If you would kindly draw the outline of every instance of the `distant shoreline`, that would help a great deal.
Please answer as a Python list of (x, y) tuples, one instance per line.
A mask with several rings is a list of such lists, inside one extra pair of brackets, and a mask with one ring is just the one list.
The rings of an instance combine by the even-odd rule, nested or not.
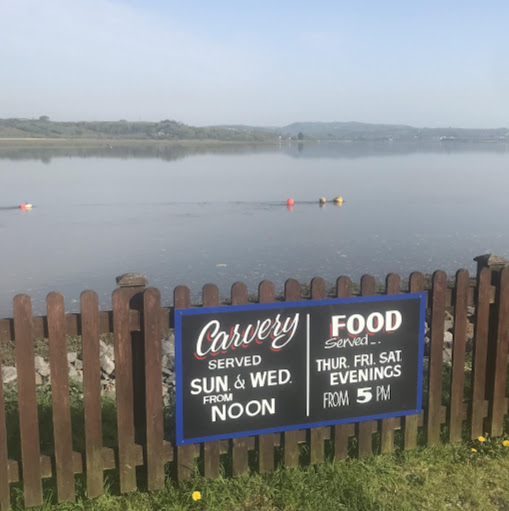
[(398, 140), (392, 141), (382, 140), (314, 139), (294, 140), (236, 140), (202, 139), (159, 139), (123, 138), (119, 139), (93, 138), (36, 138), (0, 137), (0, 147), (90, 147), (149, 146), (185, 146), (189, 147), (196, 146), (206, 147), (233, 146), (244, 146), (271, 147), (295, 145), (333, 144), (344, 145), (358, 144), (379, 145), (413, 145), (418, 146), (427, 145), (439, 146), (450, 145), (509, 145), (509, 141), (489, 139), (428, 140)]
[[(59, 146), (114, 146), (137, 145), (166, 145), (173, 146), (184, 145), (191, 146), (196, 145), (207, 146), (230, 145), (251, 145), (264, 146), (262, 145), (275, 146), (280, 144), (276, 141), (265, 141), (247, 140), (239, 141), (191, 139), (173, 140), (133, 139), (92, 139), (70, 138), (22, 138), (6, 137), (0, 139), (0, 145), (7, 145), (46, 146), (52, 145)], [(284, 141), (284, 143), (295, 143), (298, 141)], [(299, 142), (317, 142), (309, 140)]]
[(402, 125), (376, 124), (357, 122), (298, 122), (286, 126), (272, 127), (242, 125), (192, 126), (173, 120), (163, 120), (158, 122), (100, 121), (59, 122), (52, 121), (46, 116), (42, 116), (38, 119), (0, 119), (0, 144), (28, 144), (47, 147), (50, 143), (61, 146), (89, 146), (151, 144), (174, 146), (179, 145), (209, 146), (249, 144), (276, 146), (286, 144), (313, 142), (368, 143), (380, 144), (415, 143), (451, 144), (460, 143), (496, 142), (509, 143), (509, 128), (481, 129), (453, 128), (419, 128)]

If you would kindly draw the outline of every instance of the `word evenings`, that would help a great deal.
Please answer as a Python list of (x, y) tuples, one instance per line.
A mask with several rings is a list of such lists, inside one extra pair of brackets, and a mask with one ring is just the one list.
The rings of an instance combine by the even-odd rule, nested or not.
[[(239, 347), (248, 347), (251, 343), (262, 344), (267, 343), (270, 350), (279, 352), (294, 339), (301, 315), (297, 313), (290, 317), (282, 318), (280, 313), (273, 319), (257, 320), (256, 323), (244, 325), (237, 323), (228, 330), (222, 330), (219, 320), (212, 320), (203, 327), (196, 342), (194, 356), (199, 360), (207, 361), (207, 368), (212, 371), (235, 368), (250, 368), (246, 379), (242, 373), (230, 378), (226, 375), (196, 378), (191, 381), (191, 395), (202, 396), (203, 404), (211, 405), (211, 422), (239, 419), (243, 416), (272, 415), (276, 414), (276, 399), (254, 399), (246, 403), (234, 402), (234, 391), (246, 390), (246, 385), (252, 389), (288, 385), (292, 383), (292, 375), (288, 369), (271, 369), (260, 371), (254, 369), (262, 363), (262, 356), (258, 354), (224, 358), (207, 358), (227, 354)], [(353, 357), (353, 368), (350, 367), (349, 357), (344, 356), (316, 359), (315, 363), (317, 372), (329, 372), (330, 386), (397, 377), (401, 375), (401, 364), (394, 362), (401, 362), (401, 349), (379, 353), (377, 361), (371, 353), (356, 353)], [(365, 317), (359, 314), (332, 316), (330, 326), (331, 337), (325, 341), (324, 346), (326, 350), (368, 345), (368, 337), (382, 331), (390, 333), (398, 329), (402, 323), (401, 313), (395, 309), (384, 313), (374, 312)], [(332, 406), (331, 393), (324, 393), (324, 408)]]

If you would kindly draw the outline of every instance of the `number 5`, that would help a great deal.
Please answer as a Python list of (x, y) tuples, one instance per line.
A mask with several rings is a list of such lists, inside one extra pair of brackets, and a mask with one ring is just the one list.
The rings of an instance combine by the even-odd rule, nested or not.
[(371, 387), (366, 387), (362, 388), (358, 388), (357, 391), (357, 402), (360, 403), (364, 403), (369, 402), (372, 398), (372, 396)]

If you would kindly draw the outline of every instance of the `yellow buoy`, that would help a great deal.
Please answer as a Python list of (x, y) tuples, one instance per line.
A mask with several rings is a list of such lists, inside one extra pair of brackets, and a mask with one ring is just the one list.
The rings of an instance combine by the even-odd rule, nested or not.
[(343, 201), (343, 200), (342, 196), (338, 196), (333, 199), (333, 201), (336, 203), (342, 203)]
[(326, 198), (322, 197), (319, 199), (319, 203), (322, 204), (326, 203)]

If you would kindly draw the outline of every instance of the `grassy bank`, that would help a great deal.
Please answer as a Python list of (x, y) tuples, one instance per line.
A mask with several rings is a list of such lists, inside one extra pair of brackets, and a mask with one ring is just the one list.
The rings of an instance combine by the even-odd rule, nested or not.
[[(350, 458), (344, 461), (332, 461), (332, 446), (326, 442), (326, 463), (309, 467), (309, 448), (304, 443), (300, 450), (301, 467), (294, 469), (285, 469), (280, 466), (274, 473), (261, 475), (256, 472), (257, 460), (254, 451), (250, 456), (251, 474), (247, 477), (231, 478), (231, 455), (222, 456), (222, 477), (216, 480), (204, 480), (197, 467), (194, 475), (189, 481), (180, 484), (175, 481), (176, 465), (174, 461), (166, 466), (166, 484), (163, 490), (150, 492), (146, 491), (145, 472), (141, 466), (138, 471), (138, 485), (141, 490), (127, 495), (120, 495), (118, 470), (105, 471), (105, 495), (96, 499), (87, 499), (84, 474), (76, 476), (76, 502), (56, 504), (56, 480), (44, 480), (44, 506), (34, 509), (55, 510), (88, 510), (92, 511), (115, 510), (171, 510), (264, 511), (347, 510), (351, 511), (390, 510), (433, 510), (452, 509), (509, 510), (509, 416), (505, 424), (505, 435), (496, 439), (484, 438), (452, 444), (445, 443), (448, 436), (446, 425), (442, 427), (442, 445), (425, 447), (425, 430), (419, 429), (419, 448), (414, 451), (402, 451), (402, 433), (397, 430), (395, 438), (395, 454), (374, 456), (362, 459), (357, 458), (356, 438), (351, 438), (349, 449)], [(41, 454), (52, 454), (54, 447), (52, 424), (52, 405), (50, 389), (46, 387), (38, 390), (38, 410), (40, 421)], [(17, 394), (14, 387), (6, 386), (6, 407), (9, 453), (11, 458), (20, 459)], [(83, 390), (81, 384), (73, 383), (70, 388), (74, 451), (84, 451), (83, 410)], [(105, 446), (114, 447), (117, 441), (115, 401), (105, 397), (103, 401), (103, 440)], [(12, 506), (15, 511), (23, 509), (22, 485), (12, 485)], [(168, 436), (175, 419), (169, 406), (165, 411), (165, 429)], [(380, 436), (374, 434), (375, 452), (379, 447)], [(282, 460), (282, 452), (278, 447), (275, 459)], [(464, 438), (468, 438), (468, 424), (464, 423)]]
[[(169, 477), (164, 490), (152, 492), (140, 491), (119, 497), (115, 474), (107, 475), (107, 493), (98, 499), (87, 499), (84, 493), (81, 476), (78, 480), (79, 493), (76, 502), (54, 505), (54, 488), (47, 489), (45, 504), (39, 509), (107, 511), (120, 510), (168, 510), (266, 511), (345, 510), (354, 511), (389, 510), (400, 511), (456, 509), (470, 510), (509, 510), (509, 447), (504, 446), (501, 439), (491, 442), (477, 442), (423, 448), (413, 451), (338, 462), (327, 462), (319, 466), (293, 469), (277, 469), (273, 474), (261, 475), (255, 473), (243, 478), (224, 478), (208, 481), (197, 475), (184, 484), (177, 485)], [(22, 509), (22, 498), (20, 489), (14, 489), (13, 510)]]

